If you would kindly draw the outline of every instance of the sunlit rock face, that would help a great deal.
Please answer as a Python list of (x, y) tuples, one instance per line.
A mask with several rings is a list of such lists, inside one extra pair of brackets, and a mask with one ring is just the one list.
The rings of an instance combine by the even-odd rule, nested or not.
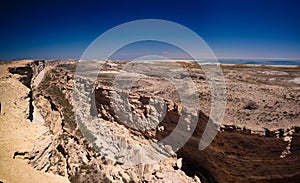
[[(77, 120), (87, 114), (95, 118), (117, 139), (130, 145), (144, 145), (156, 143), (168, 137), (174, 130), (182, 114), (186, 110), (182, 105), (176, 88), (166, 80), (152, 76), (138, 80), (129, 91), (121, 91), (112, 87), (114, 79), (121, 71), (126, 62), (120, 61), (103, 62), (103, 67), (95, 84), (85, 78), (78, 78), (75, 83), (81, 85), (79, 94), (88, 94), (92, 96), (91, 100), (83, 100), (81, 95), (73, 100), (74, 77), (77, 61), (71, 60), (60, 61), (38, 61), (20, 68), (10, 68), (10, 72), (18, 77), (32, 92), (31, 99), (34, 106), (33, 112), (38, 112), (48, 130), (36, 140), (33, 150), (24, 156), (32, 166), (39, 170), (56, 174), (66, 177), (72, 182), (102, 181), (111, 182), (139, 182), (143, 181), (154, 182), (173, 182), (177, 180), (184, 182), (255, 182), (298, 182), (300, 178), (300, 123), (299, 111), (300, 101), (300, 85), (290, 81), (300, 76), (299, 68), (291, 68), (248, 66), (223, 66), (227, 92), (227, 101), (224, 119), (213, 142), (204, 150), (199, 151), (199, 143), (209, 120), (211, 95), (205, 75), (200, 69), (185, 63), (180, 64), (187, 69), (197, 86), (200, 102), (195, 129), (188, 141), (179, 150), (168, 144), (162, 145), (171, 151), (165, 159), (150, 165), (142, 165), (126, 166), (123, 162), (110, 159), (90, 143), (95, 137), (86, 135)], [(129, 111), (133, 112), (124, 117), (132, 120), (126, 121), (117, 113)], [(128, 96), (125, 104), (120, 105), (123, 96)], [(175, 79), (185, 79), (186, 74)], [(32, 111), (28, 110), (29, 116)], [(191, 122), (186, 119), (187, 124)]]

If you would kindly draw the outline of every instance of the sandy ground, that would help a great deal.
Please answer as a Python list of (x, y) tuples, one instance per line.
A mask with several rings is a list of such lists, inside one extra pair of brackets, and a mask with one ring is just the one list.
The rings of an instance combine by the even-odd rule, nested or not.
[(6, 64), (0, 65), (0, 98), (1, 104), (0, 127), (0, 181), (5, 183), (30, 182), (69, 182), (67, 178), (48, 173), (45, 173), (37, 170), (28, 164), (26, 160), (14, 156), (15, 152), (25, 153), (31, 151), (35, 140), (47, 130), (45, 126), (30, 122), (27, 118), (28, 110), (28, 98), (25, 97), (28, 95), (29, 89), (17, 80), (17, 76), (8, 73), (7, 68), (12, 67), (21, 66), (31, 61), (25, 60)]

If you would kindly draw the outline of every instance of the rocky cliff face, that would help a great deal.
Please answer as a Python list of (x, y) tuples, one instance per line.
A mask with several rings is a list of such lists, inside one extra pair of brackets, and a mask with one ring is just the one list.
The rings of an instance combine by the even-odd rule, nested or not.
[[(235, 126), (226, 126), (221, 128), (221, 130), (211, 144), (204, 151), (198, 151), (196, 147), (199, 142), (201, 135), (196, 133), (184, 147), (178, 152), (178, 156), (183, 158), (189, 166), (185, 167), (190, 171), (195, 174), (203, 174), (216, 182), (298, 182), (299, 178), (299, 128), (295, 127), (284, 132), (282, 130), (274, 131), (266, 131), (259, 134), (248, 129), (242, 129)], [(199, 125), (199, 132), (204, 126)]]
[[(184, 172), (180, 170), (181, 166), (177, 165), (182, 162), (175, 157), (171, 157), (159, 163), (148, 165), (125, 166), (121, 163), (113, 161), (94, 151), (83, 137), (75, 120), (71, 99), (73, 79), (72, 71), (68, 65), (52, 65), (44, 74), (43, 78), (37, 87), (33, 88), (33, 98), (36, 108), (45, 120), (45, 125), (49, 127), (49, 131), (36, 140), (35, 147), (29, 155), (29, 163), (40, 171), (51, 172), (63, 176), (68, 177), (71, 182), (140, 182), (144, 181), (151, 182), (198, 182), (199, 178), (186, 176)], [(133, 143), (148, 142), (141, 133), (131, 131), (122, 125), (120, 125), (111, 120), (113, 113), (108, 110), (102, 116), (104, 125), (118, 136), (124, 135), (126, 132)], [(101, 100), (105, 106), (105, 96)]]
[[(287, 110), (286, 106), (281, 98), (277, 98), (275, 102), (275, 106), (268, 106), (274, 110), (269, 113), (277, 113), (269, 117), (275, 118), (270, 122), (275, 122), (281, 119), (283, 124), (285, 119), (289, 121), (289, 126), (276, 123), (277, 128), (272, 124), (264, 124), (264, 128), (251, 128), (255, 125), (242, 125), (241, 123), (231, 124), (233, 123), (224, 124), (220, 127), (219, 132), (212, 143), (204, 151), (199, 151), (198, 147), (209, 118), (205, 112), (199, 111), (198, 123), (193, 135), (185, 145), (177, 153), (178, 157), (184, 158), (184, 171), (191, 176), (196, 175), (201, 177), (202, 182), (297, 182), (300, 178), (300, 163), (299, 159), (300, 155), (299, 137), (300, 133), (298, 125), (299, 125), (299, 111), (289, 111), (290, 115), (284, 115), (287, 113), (279, 110)], [(174, 102), (165, 98), (168, 109), (164, 118), (155, 131), (149, 134), (149, 132), (142, 132), (148, 138), (153, 138), (159, 140), (163, 139), (172, 133), (177, 124), (181, 114), (180, 103)], [(114, 116), (114, 112), (110, 105), (109, 96), (112, 92), (108, 89), (104, 89), (100, 87), (96, 92), (96, 98), (97, 108), (101, 116), (110, 119), (118, 119)], [(259, 120), (263, 124), (271, 121), (257, 111), (261, 109), (263, 114), (269, 110), (261, 106), (260, 101), (256, 102), (251, 101), (242, 105), (238, 112), (251, 114), (252, 111), (258, 117), (253, 122)], [(142, 101), (146, 100), (149, 101), (153, 96), (150, 94), (146, 97), (133, 88), (133, 92), (130, 94), (131, 98), (139, 99), (138, 106), (144, 107), (132, 107), (133, 110), (146, 108)], [(299, 96), (294, 93), (298, 89), (293, 89), (283, 95), (294, 95), (294, 100), (288, 100), (294, 105), (299, 107)], [(147, 110), (140, 112), (144, 118), (147, 114)], [(272, 95), (262, 101), (272, 100)], [(141, 87), (140, 82), (134, 87), (138, 88)], [(228, 92), (230, 97), (234, 96), (232, 92)], [(163, 84), (158, 82), (159, 86), (167, 86)], [(271, 86), (264, 90), (272, 90)], [(295, 70), (291, 70), (292, 74), (295, 74)], [(271, 71), (263, 71), (267, 74)], [(252, 118), (245, 116), (248, 120)], [(199, 75), (194, 78), (201, 78)], [(279, 77), (282, 77), (281, 72)], [(135, 102), (130, 103), (135, 105)], [(239, 117), (245, 120), (245, 118)]]
[[(184, 146), (172, 156), (156, 164), (128, 166), (116, 161), (112, 161), (102, 154), (95, 151), (87, 141), (75, 120), (72, 96), (75, 61), (57, 62), (35, 62), (24, 70), (31, 70), (24, 81), (32, 87), (32, 99), (36, 109), (44, 119), (44, 123), (50, 130), (36, 140), (34, 150), (29, 153), (28, 160), (30, 164), (39, 170), (53, 173), (68, 177), (71, 182), (194, 182), (226, 182), (298, 182), (300, 178), (300, 144), (299, 111), (296, 110), (299, 105), (299, 86), (292, 84), (292, 88), (286, 90), (277, 86), (261, 86), (254, 88), (256, 84), (272, 82), (253, 77), (253, 73), (246, 72), (240, 77), (235, 68), (225, 68), (227, 83), (229, 87), (227, 112), (225, 116), (225, 120), (213, 142), (203, 151), (198, 151), (198, 145), (208, 121), (209, 95), (203, 74), (196, 69), (191, 68), (190, 72), (202, 90), (198, 94), (203, 100), (203, 110), (199, 111), (197, 126), (192, 136)], [(149, 112), (157, 113), (156, 117), (160, 118), (158, 113), (149, 102), (154, 100), (154, 95), (159, 95), (158, 104), (166, 103), (166, 114), (158, 126), (149, 130), (142, 130), (120, 120), (112, 106), (110, 96), (117, 92), (111, 86), (111, 81), (123, 63), (116, 62), (112, 64), (106, 63), (104, 69), (110, 72), (103, 72), (95, 88), (90, 87), (91, 83), (83, 78), (78, 83), (84, 85), (82, 92), (87, 92), (94, 89), (95, 100), (91, 101), (95, 104), (95, 108), (83, 108), (81, 112), (88, 112), (99, 118), (103, 126), (116, 137), (133, 144), (146, 144), (155, 143), (171, 134), (177, 124), (183, 110), (178, 99), (178, 94), (164, 81), (153, 77), (139, 81), (129, 94), (128, 104), (138, 117), (138, 121), (142, 124), (149, 122)], [(271, 95), (263, 101), (253, 97), (251, 101), (245, 95), (241, 96), (245, 90), (253, 94), (255, 90), (261, 91), (261, 95), (268, 95), (267, 91), (275, 91), (276, 96)], [(274, 106), (269, 105), (278, 95), (277, 91), (283, 92), (286, 97), (283, 101), (279, 98)], [(294, 77), (299, 75), (298, 69), (285, 71)], [(265, 110), (274, 113), (270, 117), (278, 116), (276, 120), (266, 117)], [(158, 93), (157, 88), (153, 88), (154, 83), (163, 86)], [(240, 83), (239, 90), (234, 90), (237, 78)], [(295, 109), (288, 108), (287, 99)], [(280, 74), (277, 78), (291, 79)], [(269, 68), (263, 68), (264, 72), (268, 74)], [(33, 77), (40, 82), (29, 81)], [(21, 69), (16, 67), (12, 72)], [(92, 103), (86, 102), (87, 107)], [(39, 73), (43, 74), (42, 78)]]

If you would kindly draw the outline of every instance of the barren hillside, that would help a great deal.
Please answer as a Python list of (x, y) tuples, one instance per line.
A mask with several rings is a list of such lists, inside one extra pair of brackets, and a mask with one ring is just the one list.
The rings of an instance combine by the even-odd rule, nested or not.
[[(245, 65), (222, 65), (226, 88), (226, 104), (224, 118), (212, 143), (205, 150), (199, 151), (199, 142), (209, 121), (212, 96), (208, 79), (199, 66), (182, 61), (157, 65), (137, 64), (126, 70), (123, 68), (129, 63), (124, 61), (101, 61), (102, 68), (97, 75), (97, 79), (94, 83), (87, 77), (75, 75), (78, 60), (42, 61), (22, 61), (5, 63), (1, 65), (0, 93), (1, 111), (0, 119), (1, 125), (0, 181), (5, 182), (143, 182), (291, 182), (297, 182), (300, 178), (300, 82), (300, 67), (253, 66)], [(121, 143), (129, 149), (126, 153), (138, 154), (133, 148), (147, 146), (149, 153), (139, 159), (148, 161), (154, 153), (160, 152), (162, 158), (157, 162), (129, 165), (125, 163), (124, 156), (116, 153)], [(178, 71), (178, 64), (187, 71), (188, 75), (179, 74), (175, 81), (184, 81), (190, 77), (195, 84), (196, 91), (190, 91), (186, 85), (175, 85), (158, 76), (164, 74), (165, 76)], [(189, 108), (183, 106), (182, 97), (178, 91), (182, 91), (186, 95), (199, 97), (199, 109), (196, 113), (190, 112)], [(91, 125), (101, 124), (104, 130), (96, 131), (103, 137), (105, 145), (101, 146), (95, 134), (88, 129), (86, 118), (87, 113), (90, 117)], [(189, 130), (194, 125), (195, 129), (182, 148), (178, 145), (185, 136), (180, 129)], [(116, 77), (127, 90), (118, 90), (114, 88)], [(132, 113), (126, 113), (124, 118), (118, 114), (128, 110), (123, 106), (128, 106)], [(184, 126), (178, 128), (179, 120), (186, 115), (183, 120)], [(164, 139), (174, 135), (173, 144)], [(91, 100), (85, 100), (84, 96), (92, 94)], [(132, 87), (129, 83), (137, 77)], [(121, 100), (126, 95), (129, 100)], [(131, 118), (133, 122), (124, 120)], [(165, 70), (159, 70), (162, 65)], [(190, 119), (196, 119), (194, 124)], [(195, 99), (190, 97), (188, 102)], [(109, 158), (112, 153), (114, 159)], [(152, 147), (151, 144), (160, 144)], [(113, 137), (111, 141), (105, 140)], [(117, 139), (120, 144), (116, 144)]]

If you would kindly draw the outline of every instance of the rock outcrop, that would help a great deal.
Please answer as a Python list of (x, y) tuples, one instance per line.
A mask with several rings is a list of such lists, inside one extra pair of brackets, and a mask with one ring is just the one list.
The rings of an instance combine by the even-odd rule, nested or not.
[[(99, 120), (106, 130), (116, 138), (131, 144), (139, 145), (155, 143), (171, 135), (178, 123), (180, 117), (185, 110), (180, 101), (176, 88), (166, 81), (150, 74), (148, 78), (138, 80), (128, 93), (112, 88), (114, 78), (119, 74), (122, 67), (126, 62), (103, 63), (103, 68), (95, 85), (85, 78), (74, 79), (74, 73), (76, 66), (76, 60), (46, 62), (42, 61), (32, 63), (30, 72), (23, 68), (11, 69), (11, 72), (17, 72), (22, 74), (21, 81), (31, 87), (35, 108), (44, 119), (44, 125), (50, 129), (36, 140), (34, 149), (26, 154), (29, 163), (38, 170), (49, 172), (66, 177), (72, 182), (220, 182), (298, 182), (300, 178), (300, 120), (298, 108), (300, 104), (299, 85), (292, 83), (285, 83), (281, 85), (279, 81), (288, 81), (300, 75), (298, 68), (249, 67), (245, 66), (223, 66), (228, 90), (226, 112), (223, 123), (218, 130), (218, 134), (206, 149), (199, 151), (199, 143), (209, 120), (211, 95), (203, 72), (185, 63), (181, 65), (186, 68), (199, 89), (198, 93), (201, 100), (201, 108), (198, 112), (196, 127), (192, 135), (182, 148), (174, 154), (177, 149), (170, 147), (170, 157), (154, 164), (129, 166), (120, 161), (112, 160), (96, 149), (89, 141), (94, 136), (87, 136), (78, 122), (75, 113), (90, 114)], [(134, 119), (137, 123), (124, 122), (117, 113), (129, 110), (113, 106), (111, 97), (120, 102), (122, 96), (129, 96), (125, 104), (133, 113), (125, 117)], [(81, 86), (81, 93), (90, 93), (95, 97), (88, 101), (84, 101), (78, 96), (74, 97), (85, 107), (73, 109), (77, 105), (76, 101), (72, 101), (74, 81)], [(188, 75), (181, 75), (178, 79), (185, 79)], [(31, 77), (39, 81), (34, 84)], [(275, 69), (282, 70), (277, 72), (270, 72)], [(159, 111), (166, 111), (163, 116)], [(163, 144), (165, 148), (171, 144)], [(43, 72), (43, 77), (38, 75)]]
[[(159, 163), (150, 165), (143, 165), (127, 166), (115, 161), (108, 159), (103, 155), (93, 150), (90, 145), (83, 137), (77, 123), (76, 123), (72, 105), (71, 97), (73, 86), (72, 77), (73, 79), (72, 70), (66, 65), (57, 65), (53, 68), (48, 70), (44, 75), (44, 77), (37, 87), (33, 89), (33, 96), (35, 103), (37, 109), (43, 117), (45, 121), (45, 125), (49, 127), (49, 131), (36, 140), (35, 148), (29, 154), (29, 163), (36, 168), (42, 171), (55, 173), (69, 178), (70, 182), (140, 182), (144, 181), (151, 182), (195, 182), (195, 179), (187, 176), (178, 168), (174, 169), (177, 160), (176, 157), (171, 157)], [(146, 140), (141, 133), (128, 130), (125, 126), (113, 123), (111, 119), (113, 115), (112, 111), (108, 110), (104, 107), (102, 115), (103, 123), (107, 128), (114, 132), (116, 136), (120, 136), (126, 133), (130, 136), (130, 140), (134, 143), (146, 142), (152, 140)], [(106, 106), (104, 95), (101, 100), (105, 106)]]

